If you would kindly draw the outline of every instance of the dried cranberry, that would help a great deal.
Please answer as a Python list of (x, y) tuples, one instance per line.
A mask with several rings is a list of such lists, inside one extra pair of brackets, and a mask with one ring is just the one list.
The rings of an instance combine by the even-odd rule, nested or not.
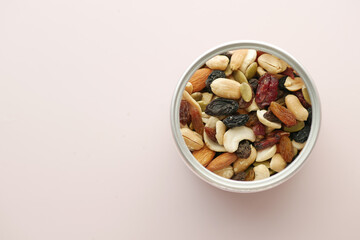
[(269, 137), (266, 138), (254, 143), (255, 144), (253, 144), (256, 149), (257, 150), (259, 151), (267, 148), (272, 146), (276, 144), (280, 141), (280, 136), (276, 135), (275, 136)]
[(295, 78), (294, 73), (292, 68), (287, 67), (285, 71), (281, 73), (279, 73), (290, 77), (293, 79)]
[(270, 105), (271, 102), (276, 100), (278, 93), (278, 87), (279, 81), (272, 74), (266, 73), (259, 80), (258, 86), (257, 88), (255, 100), (258, 106), (263, 109), (264, 108)]
[(303, 95), (302, 90), (297, 90), (299, 91), (295, 91), (294, 93), (297, 97), (301, 103), (305, 108), (309, 108), (311, 105), (307, 103)]
[(266, 132), (266, 129), (265, 124), (264, 126), (261, 122), (257, 122), (254, 126), (251, 127), (253, 131), (256, 136), (260, 136), (258, 135), (264, 136)]

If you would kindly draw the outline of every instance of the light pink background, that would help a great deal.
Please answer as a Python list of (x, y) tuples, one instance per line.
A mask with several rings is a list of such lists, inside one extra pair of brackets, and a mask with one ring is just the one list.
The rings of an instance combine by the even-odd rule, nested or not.
[[(360, 207), (359, 110), (359, 48), (360, 1), (295, 1), (216, 1), (118, 1), (83, 0), (41, 1), (1, 0), (0, 5), (0, 240), (128, 239), (360, 239), (359, 222)], [(290, 52), (308, 69), (316, 83), (322, 100), (323, 120), (318, 142), (305, 167), (293, 178), (275, 189), (255, 194), (237, 194), (221, 191), (200, 180), (185, 166), (176, 150), (170, 131), (169, 108), (173, 90), (183, 72), (201, 53), (221, 43), (238, 39), (254, 39), (272, 43)]]

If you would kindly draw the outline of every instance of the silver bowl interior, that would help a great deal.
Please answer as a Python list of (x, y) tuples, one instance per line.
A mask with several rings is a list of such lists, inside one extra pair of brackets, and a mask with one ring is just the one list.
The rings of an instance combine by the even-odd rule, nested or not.
[[(206, 52), (194, 61), (182, 76), (176, 87), (171, 104), (171, 122), (172, 132), (176, 145), (186, 164), (195, 174), (208, 183), (214, 186), (227, 191), (245, 193), (262, 191), (276, 186), (286, 181), (298, 171), (304, 164), (312, 150), (319, 134), (321, 118), (321, 110), (319, 96), (315, 86), (309, 74), (299, 62), (287, 52), (277, 47), (267, 43), (249, 40), (247, 41), (235, 41), (222, 44)], [(205, 168), (196, 160), (188, 149), (180, 133), (180, 128), (179, 109), (183, 91), (187, 82), (197, 69), (204, 65), (207, 60), (214, 56), (228, 51), (241, 48), (249, 48), (267, 52), (284, 60), (297, 71), (305, 83), (309, 93), (312, 103), (312, 124), (310, 134), (304, 148), (292, 163), (287, 166), (284, 170), (266, 179), (250, 182), (229, 180), (219, 176), (209, 171)]]

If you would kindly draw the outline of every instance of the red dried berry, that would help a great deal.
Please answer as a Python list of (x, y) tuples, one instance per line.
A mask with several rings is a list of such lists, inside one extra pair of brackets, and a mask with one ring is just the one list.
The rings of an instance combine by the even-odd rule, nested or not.
[(272, 146), (276, 144), (280, 141), (280, 136), (276, 135), (274, 135), (274, 136), (263, 139), (258, 142), (256, 142), (253, 144), (256, 149), (257, 150), (259, 151), (267, 148)]
[(294, 73), (292, 68), (287, 67), (285, 71), (281, 73), (280, 74), (288, 76), (292, 78), (293, 80), (295, 78)]
[(256, 136), (260, 135), (264, 136), (266, 132), (266, 129), (265, 124), (264, 126), (261, 122), (257, 122), (254, 126), (251, 127), (253, 131)]
[(203, 134), (204, 129), (204, 125), (202, 121), (202, 118), (200, 112), (196, 108), (189, 104), (191, 119), (194, 130), (201, 135)]
[(206, 127), (204, 128), (205, 132), (210, 139), (215, 142), (217, 142), (216, 135), (216, 129), (208, 127)]
[(293, 92), (299, 100), (304, 107), (307, 108), (311, 107), (312, 106), (308, 103), (306, 101), (304, 98), (302, 91), (303, 90), (300, 90)]
[(180, 123), (184, 125), (188, 124), (190, 122), (191, 116), (190, 118), (189, 108), (189, 104), (186, 100), (182, 100), (180, 104), (180, 112), (179, 110), (180, 116)]
[(267, 73), (266, 72), (259, 80), (258, 86), (257, 88), (255, 100), (258, 106), (262, 109), (270, 105), (271, 102), (276, 100), (278, 93), (278, 86), (279, 82), (277, 78), (271, 74)]

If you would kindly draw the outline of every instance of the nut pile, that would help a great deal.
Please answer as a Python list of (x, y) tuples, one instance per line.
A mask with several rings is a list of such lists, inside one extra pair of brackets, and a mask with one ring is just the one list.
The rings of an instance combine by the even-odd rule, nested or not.
[(210, 171), (225, 178), (240, 181), (253, 181), (267, 178), (285, 169), (296, 157), (303, 148), (310, 133), (312, 112), (310, 98), (303, 80), (286, 62), (272, 55), (252, 49), (238, 49), (214, 57), (208, 60), (204, 66), (196, 71), (190, 79), (185, 88), (180, 106), (180, 131), (187, 146), (197, 160)]

